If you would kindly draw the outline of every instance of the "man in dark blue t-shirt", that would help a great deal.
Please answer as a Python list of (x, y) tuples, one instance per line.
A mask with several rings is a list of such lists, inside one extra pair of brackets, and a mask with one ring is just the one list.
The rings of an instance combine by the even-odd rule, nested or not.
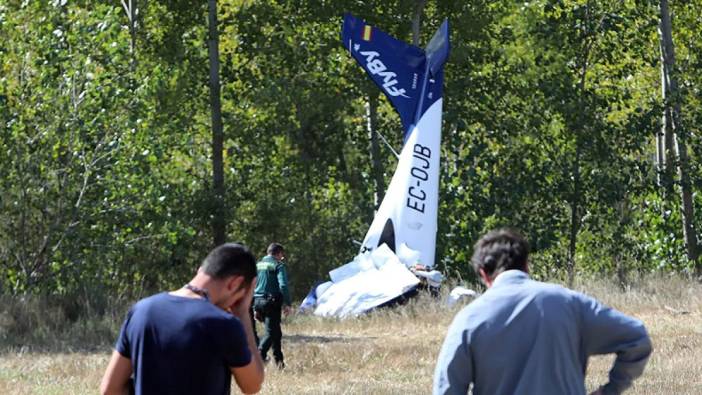
[(102, 394), (124, 394), (128, 389), (129, 378), (133, 375), (135, 394), (229, 394), (232, 374), (243, 393), (259, 392), (264, 376), (263, 365), (255, 344), (249, 312), (255, 281), (256, 268), (255, 258), (247, 248), (239, 244), (228, 243), (214, 249), (206, 258), (193, 279), (182, 289), (149, 297), (137, 302), (130, 310), (122, 327), (111, 359), (102, 381), (101, 390)]

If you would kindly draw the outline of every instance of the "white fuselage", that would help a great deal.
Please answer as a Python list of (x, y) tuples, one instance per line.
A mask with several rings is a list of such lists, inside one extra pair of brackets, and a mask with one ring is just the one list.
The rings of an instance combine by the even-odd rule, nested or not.
[(363, 241), (362, 249), (376, 249), (389, 218), (394, 228), (394, 243), (397, 248), (404, 242), (410, 249), (421, 252), (419, 263), (433, 267), (435, 258), (437, 225), (442, 108), (442, 99), (438, 99), (423, 115), (413, 129), (404, 145), (399, 158), (398, 165), (383, 200)]

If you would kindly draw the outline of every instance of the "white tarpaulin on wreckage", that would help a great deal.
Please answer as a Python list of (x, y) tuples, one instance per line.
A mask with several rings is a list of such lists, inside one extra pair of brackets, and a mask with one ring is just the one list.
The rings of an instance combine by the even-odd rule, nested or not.
[(331, 272), (330, 276), (337, 279), (317, 298), (317, 306), (314, 312), (316, 315), (344, 317), (357, 315), (390, 301), (418, 286), (419, 280), (399, 259), (387, 246), (383, 245), (374, 251), (363, 254), (359, 254), (355, 260)]
[[(315, 300), (308, 305), (316, 315), (343, 317), (357, 315), (401, 296), (417, 286), (421, 280), (409, 269), (418, 264), (430, 269), (434, 266), (437, 225), (443, 82), (443, 66), (449, 53), (448, 22), (444, 22), (424, 50), (396, 39), (356, 18), (346, 14), (341, 38), (352, 55), (384, 93), (399, 113), (404, 129), (404, 143), (395, 172), (381, 204), (362, 244), (361, 250), (354, 260), (329, 272), (331, 281), (318, 286), (308, 299)], [(430, 271), (423, 276), (430, 282), (442, 279), (441, 273)]]

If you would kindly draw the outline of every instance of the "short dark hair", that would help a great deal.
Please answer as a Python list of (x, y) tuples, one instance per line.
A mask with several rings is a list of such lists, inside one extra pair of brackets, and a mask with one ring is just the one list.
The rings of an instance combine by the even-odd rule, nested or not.
[(246, 283), (250, 283), (252, 279), (256, 276), (256, 260), (249, 248), (242, 244), (238, 243), (225, 243), (213, 249), (204, 260), (201, 267), (204, 272), (216, 279), (223, 279), (232, 276), (243, 276)]
[(284, 251), (284, 247), (280, 244), (274, 242), (269, 245), (267, 249), (267, 254), (272, 256)]
[(518, 231), (508, 228), (504, 228), (491, 231), (486, 234), (476, 242), (471, 262), (476, 274), (479, 274), (479, 269), (483, 269), (487, 275), (493, 278), (498, 274), (507, 270), (525, 270), (529, 251), (529, 245), (527, 241)]

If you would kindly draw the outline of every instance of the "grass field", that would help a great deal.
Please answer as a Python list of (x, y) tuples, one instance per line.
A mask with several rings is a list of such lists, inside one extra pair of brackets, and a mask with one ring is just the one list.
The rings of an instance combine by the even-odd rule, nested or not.
[[(430, 394), (433, 367), (448, 324), (460, 307), (449, 308), (428, 298), (419, 298), (404, 306), (359, 318), (340, 321), (307, 316), (288, 317), (283, 329), (287, 368), (283, 372), (272, 368), (268, 370), (262, 394)], [(575, 287), (645, 322), (654, 342), (654, 352), (645, 372), (628, 394), (702, 394), (702, 285), (692, 281), (671, 277), (650, 279), (633, 284), (626, 292), (605, 282), (588, 282)], [(115, 336), (97, 342), (94, 337), (86, 344), (80, 344), (80, 339), (65, 339), (71, 334), (55, 333), (56, 345), (43, 345), (44, 352), (31, 345), (21, 347), (4, 345), (0, 358), (0, 394), (95, 394)], [(590, 390), (605, 382), (613, 357), (592, 357), (588, 371), (587, 386)]]

